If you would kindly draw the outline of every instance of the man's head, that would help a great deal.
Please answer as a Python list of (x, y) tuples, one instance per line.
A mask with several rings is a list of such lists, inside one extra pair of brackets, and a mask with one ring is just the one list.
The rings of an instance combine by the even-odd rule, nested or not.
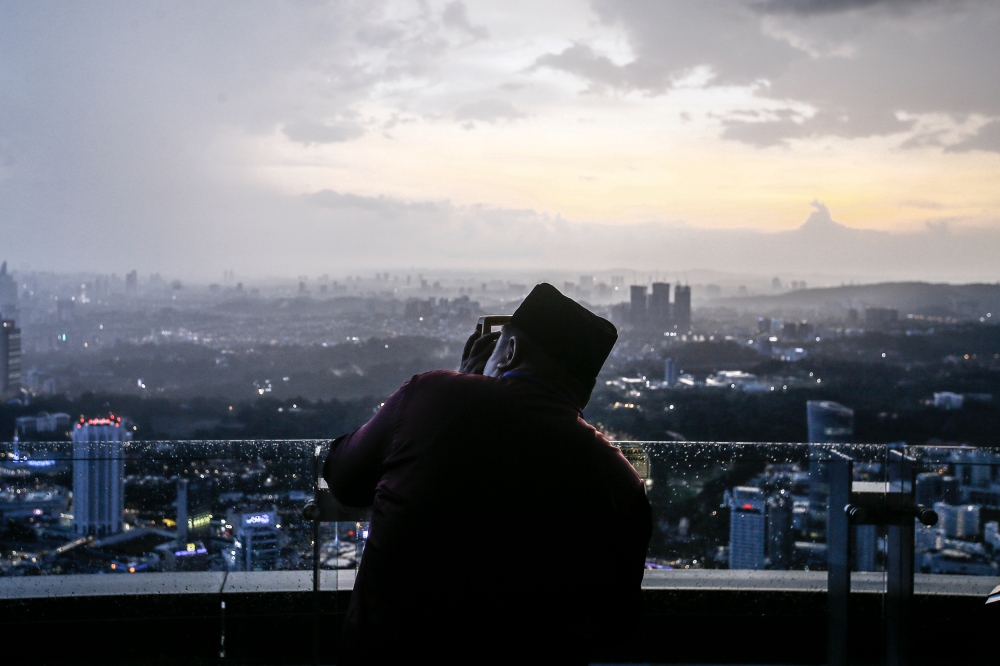
[(557, 383), (583, 407), (588, 402), (599, 372), (617, 339), (617, 328), (606, 320), (593, 314), (545, 282), (536, 286), (514, 314), (510, 323), (505, 326), (483, 373), (497, 378), (514, 369), (526, 370)]

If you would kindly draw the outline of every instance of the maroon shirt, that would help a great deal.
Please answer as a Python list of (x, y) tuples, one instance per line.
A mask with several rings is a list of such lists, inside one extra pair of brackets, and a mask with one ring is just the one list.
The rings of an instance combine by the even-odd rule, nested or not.
[(565, 397), (525, 377), (496, 378), (438, 370), (414, 377), (396, 392), (364, 427), (334, 442), (323, 473), (337, 500), (349, 506), (374, 506), (369, 535), (345, 622), (341, 663), (408, 661), (423, 657), (440, 661), (526, 660), (586, 661), (592, 649), (620, 635), (638, 616), (645, 555), (651, 531), (650, 509), (641, 480), (620, 452), (583, 419)]

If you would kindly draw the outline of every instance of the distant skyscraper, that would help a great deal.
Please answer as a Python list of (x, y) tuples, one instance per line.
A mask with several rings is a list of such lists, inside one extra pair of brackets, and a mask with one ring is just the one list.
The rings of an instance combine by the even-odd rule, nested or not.
[(810, 443), (842, 443), (851, 442), (853, 438), (854, 414), (853, 410), (838, 403), (830, 401), (807, 401), (808, 434)]
[(268, 511), (230, 513), (227, 518), (228, 524), (231, 528), (235, 537), (233, 558), (233, 562), (238, 569), (246, 571), (263, 571), (276, 569), (280, 546), (280, 533), (276, 506)]
[(17, 282), (8, 274), (6, 260), (0, 266), (0, 316), (5, 316), (10, 319), (17, 315), (18, 305), (18, 291)]
[(670, 290), (670, 283), (656, 282), (652, 284), (652, 292), (649, 298), (649, 305), (648, 314), (649, 324), (658, 328), (666, 329), (671, 319)]
[(766, 509), (764, 492), (758, 488), (741, 486), (733, 489), (731, 493), (727, 493), (727, 502), (730, 508), (730, 532), (729, 569), (764, 569), (766, 564)]
[(671, 357), (667, 357), (664, 362), (664, 382), (669, 386), (673, 386), (677, 384), (679, 376), (679, 371), (677, 363), (675, 359)]
[[(851, 442), (853, 438), (853, 425), (854, 413), (851, 409), (832, 401), (807, 401), (807, 418), (809, 442), (816, 444)], [(818, 534), (825, 532), (829, 481), (826, 461), (830, 454), (822, 447), (809, 447), (809, 471), (810, 475), (809, 498), (809, 522), (810, 530)]]
[(124, 464), (121, 443), (131, 440), (131, 433), (122, 423), (122, 418), (113, 416), (109, 418), (97, 418), (78, 422), (72, 431), (73, 449), (73, 523), (75, 532), (82, 535), (109, 535), (121, 532), (124, 512)]
[(980, 505), (969, 505), (951, 506), (939, 501), (932, 506), (940, 518), (939, 526), (947, 537), (951, 538), (968, 539), (978, 536), (980, 531)]
[(793, 499), (787, 495), (775, 494), (767, 500), (766, 508), (767, 542), (767, 552), (768, 568), (776, 570), (787, 570), (792, 568), (792, 558), (794, 543), (794, 537), (792, 529), (793, 519)]
[(133, 291), (137, 289), (138, 282), (137, 271), (133, 270), (126, 274), (126, 290)]
[(210, 527), (212, 517), (212, 486), (210, 480), (200, 479), (177, 479), (177, 519), (178, 541), (185, 542), (196, 537), (206, 535)]
[(1, 320), (0, 325), (0, 393), (4, 393), (18, 390), (21, 385), (21, 331), (16, 326), (14, 320)]
[(633, 325), (638, 327), (644, 325), (647, 320), (647, 287), (643, 285), (632, 285), (630, 288), (630, 319)]
[(919, 473), (916, 478), (916, 503), (928, 507), (941, 500), (943, 494), (942, 489), (942, 479), (943, 475), (937, 472)]
[(676, 285), (674, 293), (673, 318), (673, 322), (680, 331), (689, 331), (691, 327), (691, 290), (690, 286)]
[(878, 539), (877, 526), (873, 525), (853, 525), (854, 533), (854, 569), (857, 571), (877, 571), (877, 566), (876, 562), (878, 545)]
[(865, 309), (865, 323), (869, 326), (878, 328), (890, 326), (896, 323), (898, 319), (898, 310), (892, 308), (874, 307)]

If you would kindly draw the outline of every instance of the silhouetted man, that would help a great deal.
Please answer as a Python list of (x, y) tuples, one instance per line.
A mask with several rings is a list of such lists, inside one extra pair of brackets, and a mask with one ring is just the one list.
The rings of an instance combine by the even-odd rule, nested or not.
[(585, 663), (593, 651), (619, 639), (639, 615), (640, 587), (651, 526), (650, 510), (642, 483), (622, 454), (581, 418), (598, 374), (618, 336), (614, 326), (543, 283), (533, 290), (500, 333), (481, 336), (478, 328), (465, 347), (461, 372), (437, 371), (415, 376), (400, 388), (364, 427), (334, 442), (323, 473), (338, 501), (351, 506), (374, 505), (370, 531), (345, 622), (340, 663), (437, 662), (519, 662)]

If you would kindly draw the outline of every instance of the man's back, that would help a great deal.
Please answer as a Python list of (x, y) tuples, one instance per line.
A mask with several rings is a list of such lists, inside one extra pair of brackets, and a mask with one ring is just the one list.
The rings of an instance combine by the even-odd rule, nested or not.
[(335, 445), (325, 472), (334, 494), (345, 504), (375, 504), (370, 532), (345, 628), (343, 661), (388, 661), (425, 655), (440, 659), (542, 658), (584, 660), (592, 644), (626, 625), (637, 614), (643, 562), (650, 531), (650, 514), (640, 480), (619, 452), (585, 422), (559, 393), (526, 377), (495, 378), (441, 371), (418, 376), (393, 395), (371, 423)]

